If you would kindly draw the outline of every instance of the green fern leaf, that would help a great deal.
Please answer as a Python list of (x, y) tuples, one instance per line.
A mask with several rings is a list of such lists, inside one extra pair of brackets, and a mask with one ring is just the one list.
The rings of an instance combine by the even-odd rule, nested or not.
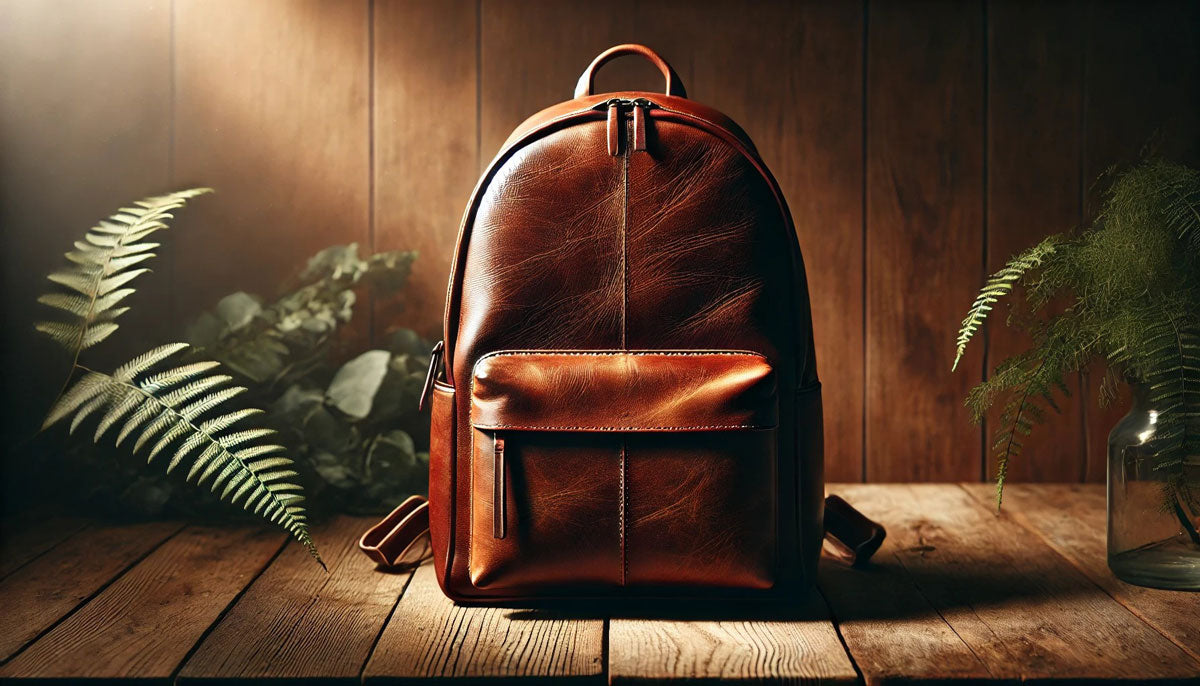
[(69, 267), (49, 274), (48, 279), (62, 290), (41, 296), (38, 301), (65, 315), (65, 319), (38, 322), (34, 329), (45, 334), (77, 358), (80, 352), (104, 340), (118, 329), (115, 319), (128, 310), (115, 305), (135, 291), (131, 288), (122, 288), (150, 269), (134, 267), (153, 257), (156, 243), (138, 243), (148, 235), (168, 227), (164, 220), (172, 217), (171, 211), (185, 205), (189, 199), (212, 191), (202, 187), (138, 201), (137, 207), (124, 208), (105, 221), (100, 222), (86, 233), (83, 240), (74, 244), (75, 250), (65, 254)]
[(147, 462), (170, 451), (167, 473), (188, 464), (188, 480), (200, 484), (215, 476), (208, 488), (221, 499), (233, 503), (283, 528), (304, 546), (319, 564), (324, 565), (308, 531), (299, 485), (291, 479), (297, 475), (282, 446), (267, 442), (277, 434), (262, 428), (236, 428), (261, 410), (227, 408), (228, 401), (246, 390), (240, 387), (219, 388), (232, 378), (210, 373), (217, 365), (204, 362), (187, 364), (169, 369), (158, 369), (162, 363), (188, 346), (181, 343), (158, 347), (126, 363), (110, 375), (90, 371), (61, 396), (48, 413), (45, 427), (70, 418), (72, 432), (89, 416), (101, 415), (94, 437), (95, 442), (122, 419), (126, 421), (117, 438), (117, 445), (133, 432), (141, 432), (133, 448), (134, 453), (153, 441)]
[(1004, 267), (989, 278), (971, 306), (961, 325), (956, 342), (956, 354), (951, 370), (955, 371), (969, 342), (984, 322), (998, 300), (1011, 292), (1014, 286), (1032, 269), (1041, 265), (1044, 260), (1055, 252), (1060, 240), (1060, 236), (1050, 236), (1034, 246), (1013, 257)]

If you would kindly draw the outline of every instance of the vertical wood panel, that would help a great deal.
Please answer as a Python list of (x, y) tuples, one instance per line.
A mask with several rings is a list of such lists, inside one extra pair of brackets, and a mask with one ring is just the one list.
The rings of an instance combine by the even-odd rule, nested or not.
[(219, 193), (181, 220), (174, 282), (177, 311), (184, 321), (230, 291), (243, 290), (269, 296), (277, 293), (284, 279), (297, 273), (313, 253), (332, 244), (355, 242), (369, 248), (369, 55), (368, 6), (366, 0), (265, 0), (257, 2), (177, 0), (175, 7), (175, 181), (210, 185)]
[[(1081, 144), (1080, 126), (1083, 70), (1079, 3), (1001, 2), (988, 3), (988, 40), (987, 273), (995, 273), (1014, 255), (1050, 233), (1069, 231), (1080, 224)], [(1078, 374), (1067, 380), (1074, 397), (1060, 402), (1062, 414), (1050, 414), (1047, 423), (1036, 427), (1021, 456), (1010, 461), (1007, 474), (1012, 481), (1079, 481), (1085, 472), (1082, 387)], [(1007, 304), (1002, 302), (986, 327), (988, 374), (1001, 361), (1028, 348), (1030, 338), (1006, 326)], [(986, 428), (987, 477), (994, 477), (997, 467), (991, 448), (992, 437), (1001, 427), (999, 406), (989, 413)], [(972, 295), (964, 292), (958, 296), (964, 304)], [(983, 345), (982, 335), (972, 345)]]
[(440, 339), (447, 280), (461, 214), (477, 177), (477, 3), (473, 0), (378, 0), (374, 5), (374, 79), (375, 238), (377, 250), (406, 249), (420, 252), (403, 300), (406, 310), (399, 318), (380, 309), (376, 323), (377, 333), (397, 324), (413, 328), (431, 339)]
[(970, 297), (955, 298), (979, 283), (982, 272), (983, 70), (982, 10), (979, 3), (877, 3), (868, 6), (867, 143), (867, 368), (866, 477), (873, 481), (918, 480), (978, 480), (981, 470), (980, 431), (970, 425), (961, 401), (969, 387), (980, 379), (981, 355), (977, 348), (964, 361), (958, 374), (950, 375), (955, 331)]
[(780, 184), (793, 215), (807, 270), (825, 412), (826, 478), (855, 482), (862, 479), (863, 364), (862, 237), (862, 6), (857, 3), (775, 3), (752, 0), (740, 2), (666, 3), (639, 4), (634, 37), (662, 53), (682, 75), (691, 98), (725, 112), (747, 131)]
[[(1085, 183), (1085, 210), (1090, 221), (1099, 208), (1106, 181), (1096, 181), (1109, 167), (1125, 168), (1145, 155), (1157, 155), (1195, 165), (1200, 161), (1200, 15), (1200, 3), (1170, 0), (1155, 2), (1095, 2), (1089, 7), (1087, 19), (1083, 178)], [(1107, 436), (1113, 425), (1128, 409), (1128, 394), (1111, 408), (1100, 408), (1095, 399), (1102, 369), (1098, 364), (1086, 381), (1087, 480), (1104, 481), (1106, 472)]]
[[(3, 234), (5, 436), (24, 435), (39, 411), (38, 379), (58, 372), (29, 330), (42, 280), (75, 235), (128, 199), (182, 185), (206, 183), (219, 191), (182, 212), (118, 337), (93, 360), (99, 366), (180, 331), (194, 313), (236, 288), (270, 295), (320, 247), (352, 241), (421, 252), (403, 314), (380, 321), (437, 333), (454, 233), (471, 184), (512, 128), (532, 112), (569, 97), (576, 75), (595, 54), (617, 41), (645, 41), (672, 60), (696, 99), (727, 112), (747, 128), (780, 181), (795, 217), (808, 267), (827, 413), (828, 477), (857, 481), (865, 452), (869, 480), (980, 478), (979, 432), (968, 424), (960, 400), (982, 370), (981, 344), (953, 377), (948, 372), (954, 329), (985, 273), (1040, 234), (1062, 228), (1098, 206), (1097, 176), (1110, 165), (1135, 161), (1144, 148), (1194, 164), (1200, 154), (1200, 5), (1185, 1), (988, 4), (986, 47), (980, 3), (869, 3), (866, 83), (862, 78), (863, 7), (860, 3), (488, 1), (376, 0), (373, 33), (368, 0), (204, 1), (156, 1), (47, 4), (0, 0), (0, 228)], [(1098, 411), (1093, 380), (1079, 402), (1040, 430), (1010, 474), (1016, 479), (1103, 479), (1106, 432), (1124, 409)], [(620, 60), (600, 73), (599, 88), (657, 88), (657, 75), (636, 60)], [(997, 322), (987, 332), (992, 365), (1022, 342)], [(984, 231), (984, 91), (989, 118)], [(374, 130), (371, 126), (372, 67), (375, 81)]]
[[(480, 168), (485, 167), (514, 128), (529, 116), (548, 106), (571, 98), (578, 75), (597, 54), (614, 44), (627, 41), (633, 25), (630, 0), (616, 0), (601, 3), (549, 0), (522, 1), (514, 0), (489, 0), (481, 5), (480, 29), (481, 53), (480, 90)], [(598, 81), (598, 88), (607, 82)]]
[[(31, 322), (51, 312), (34, 299), (50, 288), (44, 276), (66, 262), (61, 255), (95, 223), (131, 200), (167, 189), (170, 97), (170, 2), (122, 0), (102, 3), (81, 0), (51, 4), (13, 0), (1, 0), (0, 7), (0, 269), (4, 296), (2, 338), (3, 440), (8, 447), (31, 436), (70, 364), (33, 331)], [(135, 308), (121, 319), (122, 332), (88, 355), (97, 365), (138, 349), (144, 340), (162, 335), (169, 282), (161, 273), (144, 275), (137, 283), (138, 292), (127, 301)], [(165, 250), (175, 250), (173, 236), (164, 235)]]

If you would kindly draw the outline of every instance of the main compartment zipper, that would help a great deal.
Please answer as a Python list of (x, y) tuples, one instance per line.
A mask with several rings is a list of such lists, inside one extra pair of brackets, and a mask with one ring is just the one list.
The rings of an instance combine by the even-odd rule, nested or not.
[(631, 122), (631, 133), (629, 140), (630, 152), (647, 151), (646, 138), (646, 111), (658, 106), (646, 98), (627, 99), (623, 98), (612, 98), (598, 105), (593, 109), (607, 109), (607, 137), (608, 151), (611, 156), (619, 156), (622, 152), (621, 147), (623, 123), (625, 119), (624, 113), (629, 111)]

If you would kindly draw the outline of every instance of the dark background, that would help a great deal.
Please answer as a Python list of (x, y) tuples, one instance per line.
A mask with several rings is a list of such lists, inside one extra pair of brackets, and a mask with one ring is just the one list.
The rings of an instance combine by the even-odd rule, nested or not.
[[(791, 204), (809, 273), (826, 412), (827, 478), (836, 481), (978, 480), (992, 474), (982, 429), (969, 423), (961, 401), (969, 387), (1022, 341), (995, 325), (951, 376), (955, 331), (984, 276), (1041, 235), (1076, 227), (1096, 210), (1104, 170), (1152, 152), (1194, 164), (1200, 152), (1200, 3), (1192, 2), (528, 2), (489, 0), (0, 0), (0, 217), (4, 295), (4, 430), (11, 459), (29, 454), (10, 449), (32, 433), (65, 368), (31, 332), (46, 275), (90, 225), (135, 198), (191, 185), (213, 186), (219, 192), (180, 212), (118, 333), (91, 358), (102, 367), (182, 334), (183, 325), (221, 296), (238, 289), (269, 295), (315, 251), (335, 243), (421, 251), (403, 314), (359, 318), (355, 334), (365, 341), (401, 324), (438, 339), (448, 265), (462, 208), (479, 172), (515, 125), (540, 108), (570, 97), (576, 76), (596, 53), (616, 42), (644, 42), (672, 61), (693, 98), (726, 112), (750, 132)], [(1100, 410), (1086, 378), (1071, 382), (1077, 395), (1009, 472), (1014, 480), (1103, 480), (1105, 436), (1122, 409)], [(625, 58), (601, 71), (599, 88), (660, 88), (653, 69)]]

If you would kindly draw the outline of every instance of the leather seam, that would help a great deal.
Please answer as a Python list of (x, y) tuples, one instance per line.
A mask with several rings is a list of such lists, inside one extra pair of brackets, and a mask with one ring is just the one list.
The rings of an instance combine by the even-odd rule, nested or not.
[(622, 292), (621, 315), (621, 347), (623, 351), (628, 348), (628, 277), (627, 244), (630, 207), (629, 199), (630, 181), (629, 177), (630, 165), (631, 144), (629, 126), (622, 116), (622, 124), (625, 128), (625, 143), (623, 159), (623, 185), (621, 239), (621, 270)]
[(710, 424), (687, 426), (571, 426), (549, 425), (495, 424), (472, 424), (473, 429), (485, 431), (498, 430), (524, 430), (535, 431), (539, 430), (578, 431), (623, 432), (654, 431), (674, 432), (693, 431), (708, 429), (754, 430), (761, 431), (778, 429), (778, 424), (766, 425), (750, 425), (746, 424), (726, 425)]
[(668, 351), (608, 350), (578, 350), (572, 351), (550, 350), (501, 350), (488, 353), (480, 357), (476, 362), (476, 368), (484, 360), (495, 357), (508, 356), (535, 356), (556, 357), (579, 356), (612, 356), (629, 355), (643, 357), (655, 356), (660, 357), (689, 356), (746, 356), (759, 358), (763, 360), (767, 359), (765, 355), (751, 351), (688, 350)]
[(621, 587), (627, 586), (628, 570), (627, 541), (627, 500), (628, 496), (627, 485), (627, 450), (625, 438), (622, 437), (620, 443), (620, 490), (619, 517), (619, 531), (621, 566)]

